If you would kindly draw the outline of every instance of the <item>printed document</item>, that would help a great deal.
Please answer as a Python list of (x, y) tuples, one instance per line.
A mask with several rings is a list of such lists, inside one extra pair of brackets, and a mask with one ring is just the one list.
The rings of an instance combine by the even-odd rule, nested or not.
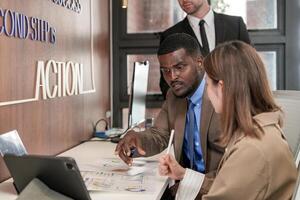
[(158, 163), (153, 161), (148, 161), (145, 159), (134, 159), (132, 167), (130, 167), (124, 163), (121, 159), (117, 158), (108, 158), (94, 162), (96, 163), (89, 164), (79, 165), (80, 170), (87, 188), (90, 191), (97, 191), (130, 192), (151, 192), (151, 186), (153, 183), (154, 178), (156, 174), (156, 168)]

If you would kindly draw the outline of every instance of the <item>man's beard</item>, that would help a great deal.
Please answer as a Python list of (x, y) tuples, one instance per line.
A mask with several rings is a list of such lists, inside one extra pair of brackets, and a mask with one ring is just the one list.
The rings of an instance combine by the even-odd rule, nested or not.
[(177, 95), (172, 89), (172, 92), (174, 95), (175, 96), (178, 98), (185, 98), (189, 96), (192, 92), (192, 87), (189, 87), (183, 94), (179, 95)]

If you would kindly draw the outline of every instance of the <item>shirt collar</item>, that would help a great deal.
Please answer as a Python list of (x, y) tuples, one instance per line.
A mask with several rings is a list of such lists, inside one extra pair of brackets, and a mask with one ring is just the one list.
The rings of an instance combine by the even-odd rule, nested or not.
[[(261, 127), (263, 127), (271, 125), (277, 125), (280, 127), (282, 127), (283, 121), (283, 112), (279, 110), (279, 111), (268, 112), (264, 112), (256, 115), (252, 117), (258, 124)], [(240, 134), (233, 134), (233, 135), (228, 144), (226, 149), (230, 148), (230, 147), (238, 142), (245, 137), (245, 136), (246, 135), (238, 133)], [(258, 126), (254, 124), (255, 128), (258, 128)]]
[(197, 89), (192, 96), (187, 99), (189, 100), (195, 105), (199, 104), (202, 99), (202, 97), (204, 92), (205, 84), (205, 78), (203, 78)]
[(277, 125), (282, 126), (283, 116), (281, 115), (283, 115), (282, 111), (277, 111), (273, 112), (267, 112), (261, 113), (253, 117), (254, 120), (262, 127), (274, 124), (279, 124)]
[[(206, 21), (205, 22), (208, 26), (209, 27), (214, 25), (214, 15), (212, 9), (210, 8), (209, 12), (202, 18)], [(189, 21), (191, 26), (194, 27), (199, 27), (199, 24), (200, 20), (203, 20), (191, 15), (187, 15), (187, 17)]]
[(210, 8), (209, 12), (203, 17), (205, 18), (203, 18), (208, 26), (209, 27), (214, 25), (214, 15), (212, 9)]

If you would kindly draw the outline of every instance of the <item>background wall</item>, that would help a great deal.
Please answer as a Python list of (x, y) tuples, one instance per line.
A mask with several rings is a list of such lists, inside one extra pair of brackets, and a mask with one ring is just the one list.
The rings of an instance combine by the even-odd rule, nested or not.
[[(34, 0), (0, 0), (0, 8), (3, 10), (8, 9), (25, 15), (39, 18), (49, 22), (50, 27), (55, 27), (56, 31), (56, 43), (54, 44), (26, 39), (27, 40), (11, 37), (7, 37), (3, 32), (0, 36), (0, 102), (20, 99), (33, 98), (35, 89), (37, 60), (47, 61), (51, 59), (64, 62), (70, 61), (83, 63), (84, 83), (84, 90), (88, 90), (92, 87), (91, 76), (91, 65), (94, 64), (96, 93), (62, 97), (45, 100), (40, 99), (37, 101), (21, 104), (4, 106), (0, 106), (0, 134), (17, 129), (22, 140), (28, 152), (32, 154), (39, 154), (54, 155), (66, 150), (76, 145), (92, 136), (92, 123), (98, 119), (104, 117), (106, 111), (110, 108), (109, 82), (109, 0), (80, 0), (82, 10), (80, 14), (58, 5), (49, 0), (38, 1)], [(0, 182), (9, 177), (9, 174), (1, 157), (0, 160)], [(92, 3), (93, 30), (92, 34), (93, 40), (93, 56), (91, 49), (91, 17), (90, 13), (91, 3)]]

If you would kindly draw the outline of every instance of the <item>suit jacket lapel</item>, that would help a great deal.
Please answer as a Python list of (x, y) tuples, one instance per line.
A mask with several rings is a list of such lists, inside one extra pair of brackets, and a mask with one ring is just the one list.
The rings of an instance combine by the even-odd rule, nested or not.
[(186, 33), (190, 35), (196, 39), (200, 47), (201, 47), (200, 43), (197, 38), (190, 24), (189, 23), (188, 19), (186, 16), (185, 19), (183, 21), (184, 29), (186, 32)]
[(221, 16), (220, 18), (220, 15), (214, 12), (214, 16), (215, 28), (216, 41), (216, 45), (217, 45), (223, 42), (224, 41), (225, 31), (225, 27), (223, 21)]
[(214, 112), (214, 110), (211, 104), (206, 92), (206, 88), (205, 88), (203, 96), (202, 104), (201, 108), (201, 112), (200, 131), (201, 145), (203, 157), (206, 166), (207, 160), (207, 149), (208, 131), (211, 119)]
[(182, 153), (182, 149), (184, 136), (185, 127), (186, 119), (187, 106), (187, 102), (185, 98), (183, 98), (178, 100), (175, 106), (176, 106), (178, 110), (176, 114), (175, 128), (176, 131), (174, 136), (175, 154), (177, 161), (180, 161)]
[(205, 56), (205, 51), (201, 45), (194, 32), (194, 31), (189, 23), (187, 16), (183, 21), (184, 27), (184, 31), (185, 29), (186, 33), (190, 35), (196, 39), (198, 44), (200, 48), (200, 50), (203, 56), (204, 54)]

